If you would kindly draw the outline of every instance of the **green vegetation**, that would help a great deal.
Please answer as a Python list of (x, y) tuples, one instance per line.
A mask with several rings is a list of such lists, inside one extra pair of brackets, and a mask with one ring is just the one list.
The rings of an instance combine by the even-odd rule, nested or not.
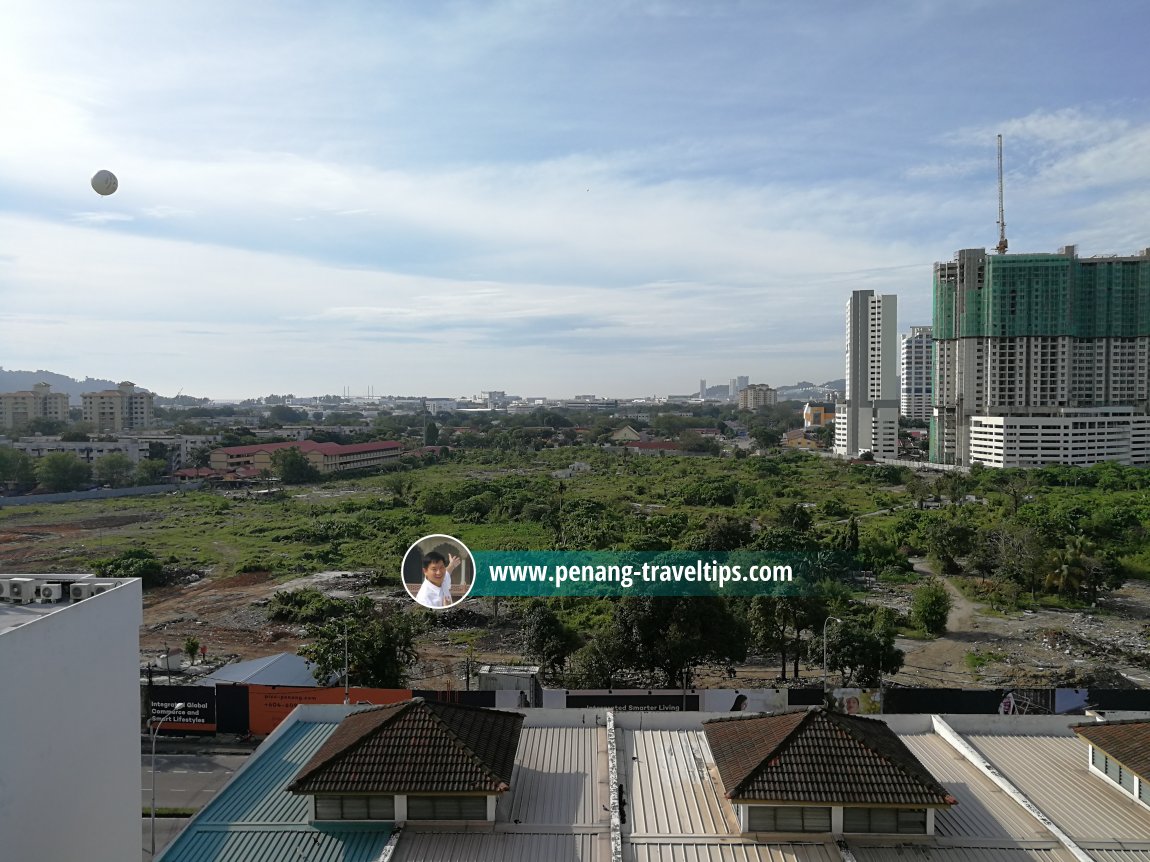
[(915, 588), (912, 598), (911, 620), (916, 627), (933, 636), (939, 636), (945, 632), (948, 618), (952, 603), (951, 596), (941, 580), (933, 579)]
[[(822, 660), (822, 624), (831, 614), (846, 621), (828, 627), (828, 666), (845, 680), (866, 685), (902, 661), (892, 641), (899, 627), (938, 633), (944, 628), (949, 599), (944, 588), (913, 573), (908, 557), (927, 556), (965, 594), (1001, 612), (1047, 603), (1070, 608), (1097, 603), (1129, 577), (1150, 574), (1150, 472), (1108, 464), (1089, 469), (1051, 467), (1028, 472), (976, 470), (969, 475), (920, 473), (884, 464), (852, 464), (802, 453), (743, 458), (643, 457), (591, 447), (534, 448), (561, 418), (544, 412), (534, 431), (528, 424), (466, 428), (449, 418), (437, 423), (440, 440), (484, 433), (492, 445), (405, 461), (389, 473), (356, 479), (328, 477), (271, 499), (203, 492), (0, 510), (0, 527), (11, 532), (58, 532), (37, 545), (57, 569), (141, 576), (149, 586), (188, 569), (222, 580), (241, 573), (258, 573), (282, 582), (327, 569), (371, 570), (378, 585), (397, 587), (402, 554), (414, 540), (431, 533), (456, 534), (474, 550), (808, 551), (819, 556), (820, 582), (808, 597), (700, 600), (559, 598), (537, 604), (508, 600), (505, 605), (523, 629), (524, 653), (545, 667), (549, 679), (574, 684), (678, 685), (702, 664), (725, 668), (750, 653), (777, 664), (784, 679)], [(314, 591), (288, 591), (277, 594), (268, 610), (273, 619), (311, 625), (326, 669), (342, 669), (342, 605)], [(361, 608), (361, 628), (375, 632), (400, 660), (367, 649), (357, 660), (353, 681), (404, 678), (406, 647), (422, 619), (417, 611), (379, 619)], [(918, 585), (910, 621), (894, 618), (863, 603), (861, 570), (890, 585)], [(27, 481), (23, 459), (0, 452), (0, 481)], [(676, 427), (701, 427), (699, 417), (660, 417), (661, 424)], [(578, 460), (590, 468), (558, 480), (552, 474)], [(607, 436), (612, 425), (591, 426), (591, 433)], [(832, 552), (853, 554), (853, 563), (843, 564)], [(456, 643), (474, 643), (468, 632), (457, 633)], [(44, 531), (49, 524), (76, 528)]]
[(369, 597), (342, 602), (343, 608), (338, 618), (321, 623), (308, 623), (307, 633), (311, 642), (300, 648), (299, 654), (314, 663), (313, 675), (322, 683), (335, 676), (342, 678), (346, 659), (349, 683), (358, 686), (386, 688), (401, 688), (406, 685), (409, 672), (417, 659), (415, 640), (421, 629), (421, 617), (414, 614), (382, 612)]
[(979, 671), (986, 665), (992, 663), (1005, 661), (1008, 657), (1005, 653), (989, 650), (979, 650), (975, 649), (967, 652), (964, 658), (964, 662), (967, 668), (975, 672)]

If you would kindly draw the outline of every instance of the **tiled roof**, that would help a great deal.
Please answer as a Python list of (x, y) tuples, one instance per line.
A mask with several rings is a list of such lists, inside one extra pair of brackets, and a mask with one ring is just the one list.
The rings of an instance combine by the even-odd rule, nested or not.
[(757, 717), (715, 719), (703, 725), (728, 798), (744, 800), (855, 805), (896, 805), (941, 806), (956, 802), (883, 721), (818, 710)]
[(325, 744), (303, 768), (288, 789), (297, 793), (336, 792), (342, 793), (363, 792), (417, 793), (422, 792), (500, 792), (508, 789), (523, 721), (523, 714), (445, 703), (429, 702), (417, 698), (399, 703), (366, 709), (349, 715)]
[(1150, 781), (1150, 720), (1126, 720), (1087, 725), (1075, 725), (1073, 730), (1093, 745), (1145, 779)]

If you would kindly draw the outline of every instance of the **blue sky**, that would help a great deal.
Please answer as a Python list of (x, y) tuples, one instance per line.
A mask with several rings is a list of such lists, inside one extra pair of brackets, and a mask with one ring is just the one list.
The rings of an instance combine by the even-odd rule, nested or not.
[[(276, 392), (466, 395), (493, 388), (530, 396), (682, 394), (739, 375), (774, 385), (841, 377), (845, 302), (852, 288), (898, 293), (900, 329), (929, 322), (931, 262), (996, 242), (995, 134), (1005, 137), (1007, 230), (1011, 251), (1049, 251), (1077, 242), (1081, 254), (1133, 254), (1150, 245), (1150, 5), (1142, 1), (966, 0), (859, 2), (510, 0), (506, 2), (99, 2), (4, 0), (0, 44), (0, 88), (7, 108), (0, 139), (0, 366), (133, 381), (163, 395), (254, 396)], [(117, 173), (120, 191), (102, 199), (87, 184), (100, 167)]]

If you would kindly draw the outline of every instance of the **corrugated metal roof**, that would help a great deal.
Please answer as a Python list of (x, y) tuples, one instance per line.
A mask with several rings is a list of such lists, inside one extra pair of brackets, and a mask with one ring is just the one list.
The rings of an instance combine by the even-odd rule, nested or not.
[(510, 790), (500, 798), (496, 820), (527, 824), (582, 825), (607, 824), (608, 816), (601, 807), (609, 800), (597, 796), (600, 782), (606, 782), (606, 730), (594, 727), (543, 728), (523, 728), (520, 738)]
[(1038, 848), (1009, 845), (969, 847), (942, 847), (930, 844), (913, 844), (909, 843), (891, 846), (857, 846), (847, 841), (857, 862), (943, 862), (1075, 862), (1075, 857), (1062, 847)]
[(629, 831), (636, 835), (729, 835), (738, 833), (738, 826), (731, 803), (723, 797), (723, 792), (705, 735), (700, 731), (637, 731), (622, 731), (619, 737), (622, 742), (620, 761), (629, 802)]
[(1098, 849), (1094, 847), (1089, 847), (1087, 852), (1098, 862), (1150, 862), (1150, 849)]
[(370, 862), (377, 859), (392, 834), (392, 824), (339, 824), (318, 830), (310, 826), (311, 799), (286, 792), (286, 786), (339, 725), (334, 722), (298, 722), (285, 728), (283, 734), (266, 750), (260, 751), (202, 811), (159, 857), (164, 862), (277, 862), (298, 858), (300, 853), (311, 862)]
[(423, 833), (409, 831), (404, 832), (396, 847), (392, 862), (553, 862), (608, 862), (610, 855), (607, 836), (588, 833), (576, 834), (552, 834), (505, 832), (485, 833)]
[(773, 843), (769, 844), (715, 842), (700, 842), (646, 841), (624, 847), (624, 862), (841, 862), (841, 857), (836, 847), (829, 843), (808, 844), (788, 843)]
[(958, 800), (958, 804), (936, 812), (936, 833), (943, 837), (1012, 838), (1028, 840), (1054, 840), (1053, 836), (1034, 818), (942, 739), (933, 733), (901, 737), (905, 744)]
[(282, 862), (287, 860), (306, 859), (310, 862), (376, 862), (390, 838), (391, 829), (366, 831), (341, 828), (336, 831), (321, 831), (297, 826), (197, 829), (179, 844), (178, 855), (173, 855), (171, 850), (163, 855), (163, 859), (184, 862)]
[(276, 655), (225, 665), (202, 679), (199, 684), (208, 685), (216, 683), (238, 683), (294, 686), (303, 687), (319, 685), (312, 673), (312, 664), (302, 657), (292, 653), (281, 653)]
[(968, 735), (967, 740), (987, 757), (1052, 820), (1075, 840), (1089, 840), (1135, 842), (1150, 841), (1150, 811), (1108, 785), (1103, 778), (1089, 774), (1087, 767), (1088, 744), (1074, 736), (1024, 736)]

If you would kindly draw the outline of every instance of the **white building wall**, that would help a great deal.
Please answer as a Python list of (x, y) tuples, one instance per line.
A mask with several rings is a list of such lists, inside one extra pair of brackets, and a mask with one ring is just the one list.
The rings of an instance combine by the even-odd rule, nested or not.
[(932, 414), (932, 364), (933, 343), (931, 326), (911, 327), (911, 332), (902, 338), (900, 351), (901, 361), (900, 390), (900, 414), (909, 419), (929, 421)]
[(853, 291), (846, 308), (845, 351), (846, 400), (836, 406), (835, 453), (852, 458), (862, 451), (872, 451), (877, 457), (897, 457), (897, 424), (899, 407), (898, 370), (899, 345), (897, 329), (897, 297), (893, 295), (876, 295), (872, 290)]
[(1150, 417), (1134, 415), (1130, 408), (1064, 409), (1051, 416), (972, 416), (969, 428), (969, 461), (991, 467), (1033, 467), (1056, 463), (1081, 466), (1110, 461), (1126, 465), (1150, 465)]
[(14, 613), (6, 609), (0, 620), (0, 826), (0, 858), (14, 862), (42, 860), (82, 860), (86, 862), (119, 862), (139, 858), (141, 805), (140, 764), (139, 626), (142, 620), (141, 582), (127, 579), (120, 587), (44, 615), (29, 615), (28, 621), (9, 629)]

